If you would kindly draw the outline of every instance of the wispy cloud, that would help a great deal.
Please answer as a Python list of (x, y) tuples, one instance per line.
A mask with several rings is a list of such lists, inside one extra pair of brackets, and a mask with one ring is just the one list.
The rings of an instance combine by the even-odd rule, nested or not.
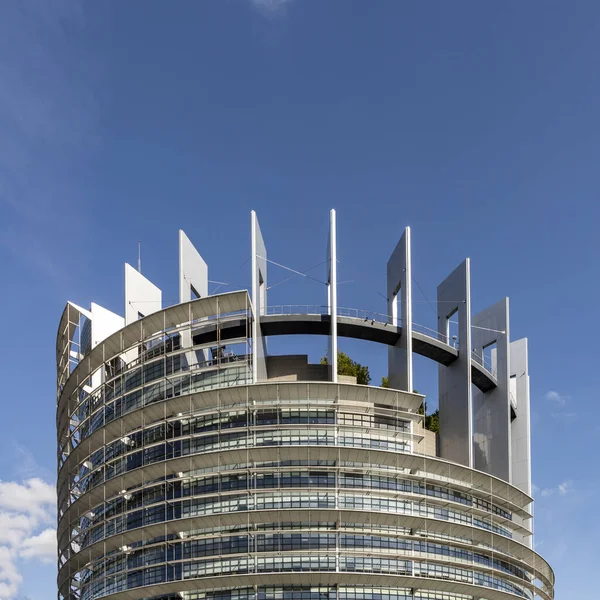
[(33, 479), (37, 478), (46, 481), (52, 480), (54, 476), (54, 472), (40, 465), (31, 451), (16, 440), (6, 437), (10, 443), (10, 452), (3, 450), (4, 454), (10, 456), (10, 461), (13, 466), (13, 477), (20, 480)]
[(19, 571), (19, 560), (39, 560), (43, 562), (54, 561), (56, 557), (56, 532), (52, 525), (55, 520), (56, 495), (54, 486), (38, 478), (34, 478), (21, 482), (10, 482), (0, 481), (0, 600), (10, 600), (15, 598), (23, 579)]
[(571, 491), (571, 482), (567, 481), (563, 482), (564, 483), (559, 484), (558, 489), (559, 494), (564, 495)]
[(562, 395), (555, 390), (549, 390), (545, 396), (548, 401), (553, 402), (561, 406), (564, 406), (570, 398), (569, 396)]
[(544, 488), (540, 490), (540, 496), (544, 498), (557, 495), (560, 496), (564, 496), (572, 492), (572, 482), (567, 480), (566, 480), (559, 484), (555, 487), (549, 488)]
[(294, 0), (251, 0), (251, 4), (265, 15), (270, 17), (275, 16), (281, 14), (285, 9), (286, 5), (290, 4)]
[(574, 412), (552, 412), (551, 415), (554, 419), (561, 420), (570, 419), (568, 420), (575, 419), (578, 415), (578, 413)]

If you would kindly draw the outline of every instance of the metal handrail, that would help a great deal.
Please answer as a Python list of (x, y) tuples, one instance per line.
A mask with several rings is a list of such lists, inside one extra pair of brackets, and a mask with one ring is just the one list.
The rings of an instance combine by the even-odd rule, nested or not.
[(273, 305), (265, 308), (266, 315), (324, 315), (329, 314), (329, 310), (327, 306), (317, 305)]
[[(270, 316), (283, 315), (329, 315), (329, 307), (322, 305), (273, 305), (266, 307), (265, 314)], [(342, 307), (337, 307), (337, 316), (372, 322), (373, 323), (391, 324), (393, 320), (392, 316), (385, 314), (362, 309)], [(413, 332), (416, 332), (446, 345), (454, 349), (458, 349), (458, 344), (451, 344), (447, 335), (422, 325), (413, 322), (412, 327)], [(496, 379), (497, 375), (489, 358), (484, 356), (480, 356), (475, 350), (472, 353), (472, 360), (479, 365), (493, 377)], [(399, 318), (396, 323), (401, 327), (401, 322)]]
[(413, 322), (412, 326), (413, 332), (416, 332), (441, 342), (448, 346), (452, 347), (449, 341), (448, 336), (442, 333), (428, 327), (417, 324)]
[(495, 378), (497, 377), (497, 374), (490, 359), (484, 355), (479, 355), (476, 350), (472, 350), (472, 360), (481, 366)]
[[(266, 316), (287, 315), (329, 315), (329, 307), (322, 305), (274, 305), (266, 307)], [(359, 320), (375, 322), (387, 325), (393, 323), (393, 317), (390, 315), (363, 309), (344, 307), (337, 307), (337, 317), (353, 318)], [(449, 345), (448, 338), (445, 334), (419, 324), (413, 323), (412, 328), (416, 332)], [(401, 320), (397, 318), (397, 326), (401, 326)]]
[[(391, 324), (393, 320), (392, 316), (385, 314), (362, 309), (349, 308), (345, 307), (338, 307), (337, 312), (338, 316), (352, 318), (361, 319), (365, 321), (372, 321), (385, 324)], [(397, 321), (398, 326), (402, 326), (399, 318)]]

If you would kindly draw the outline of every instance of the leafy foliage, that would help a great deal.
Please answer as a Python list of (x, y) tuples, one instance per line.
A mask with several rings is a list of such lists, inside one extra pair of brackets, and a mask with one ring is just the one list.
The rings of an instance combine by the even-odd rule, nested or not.
[[(370, 383), (371, 379), (368, 366), (364, 366), (352, 360), (348, 355), (343, 352), (338, 352), (338, 375), (344, 375), (356, 377), (358, 384), (368, 385)], [(320, 364), (326, 365), (329, 364), (326, 356), (320, 359)]]
[(437, 411), (425, 416), (425, 428), (431, 431), (439, 434), (440, 430), (439, 409), (435, 410)]

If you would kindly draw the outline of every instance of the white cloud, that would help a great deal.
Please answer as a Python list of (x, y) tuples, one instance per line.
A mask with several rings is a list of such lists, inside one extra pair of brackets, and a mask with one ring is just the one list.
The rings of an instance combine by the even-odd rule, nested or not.
[(558, 485), (558, 492), (560, 495), (564, 495), (568, 493), (569, 492), (571, 487), (571, 483), (567, 481), (566, 481)]
[(552, 418), (563, 421), (567, 419), (575, 419), (578, 415), (578, 413), (574, 412), (552, 412), (551, 414)]
[(0, 544), (5, 544), (11, 546), (18, 546), (23, 539), (32, 531), (36, 528), (37, 519), (27, 515), (10, 512), (0, 511)]
[(568, 396), (564, 396), (555, 390), (551, 390), (546, 393), (546, 399), (549, 401), (554, 402), (560, 405), (560, 406), (564, 406), (569, 398)]
[(19, 553), (21, 557), (30, 559), (37, 558), (45, 562), (55, 562), (57, 557), (57, 547), (56, 530), (52, 528), (47, 528), (38, 535), (27, 538), (22, 542), (20, 551)]
[(0, 482), (0, 510), (4, 510), (15, 511), (36, 517), (45, 516), (49, 507), (55, 508), (56, 502), (56, 492), (54, 487), (38, 478), (32, 478), (22, 483), (12, 482)]
[(545, 498), (556, 495), (564, 496), (572, 491), (572, 482), (568, 481), (563, 481), (565, 482), (559, 483), (557, 487), (545, 488), (541, 490), (540, 495)]
[(22, 577), (18, 571), (14, 562), (14, 556), (9, 548), (0, 546), (0, 599), (9, 599), (14, 598), (19, 586), (22, 581)]
[(56, 560), (56, 531), (51, 525), (55, 522), (56, 504), (56, 493), (53, 485), (38, 478), (33, 478), (22, 482), (12, 482), (0, 481), (0, 600), (10, 600), (15, 598), (22, 580), (18, 566), (19, 560), (38, 560), (45, 562)]

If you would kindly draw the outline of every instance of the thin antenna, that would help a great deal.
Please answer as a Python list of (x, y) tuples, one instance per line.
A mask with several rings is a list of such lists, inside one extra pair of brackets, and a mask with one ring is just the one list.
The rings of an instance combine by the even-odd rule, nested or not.
[(138, 240), (138, 271), (141, 275), (141, 242), (142, 241)]

